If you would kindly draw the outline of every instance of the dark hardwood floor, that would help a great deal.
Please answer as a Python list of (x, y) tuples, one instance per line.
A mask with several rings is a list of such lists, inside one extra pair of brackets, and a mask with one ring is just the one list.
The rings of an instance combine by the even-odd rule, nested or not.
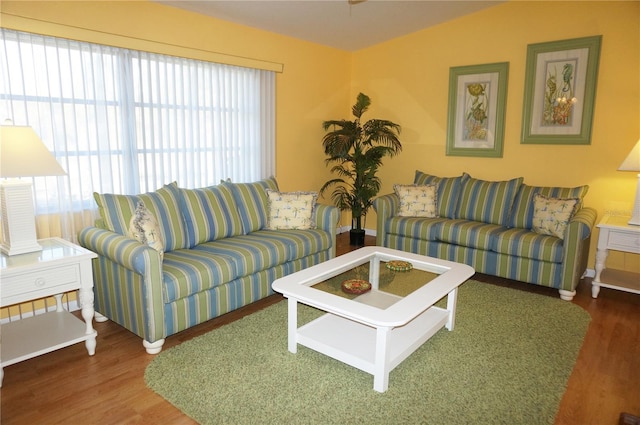
[[(1, 405), (0, 424), (195, 424), (192, 420), (145, 386), (143, 376), (145, 368), (153, 358), (144, 351), (139, 337), (110, 322), (94, 323), (98, 332), (97, 355), (89, 357), (82, 343), (5, 368), (3, 385), (0, 391)], [(580, 283), (574, 302), (591, 314), (592, 321), (560, 406), (556, 424), (589, 425), (618, 424), (620, 413), (625, 412), (640, 416), (640, 296), (602, 288), (598, 300), (590, 297), (590, 279), (586, 279)], [(278, 294), (170, 337), (165, 344), (166, 349), (277, 302), (283, 298)], [(556, 290), (477, 274), (474, 278), (491, 284), (507, 286), (552, 297), (559, 296)], [(352, 249), (348, 243), (348, 233), (339, 236), (338, 255)], [(375, 239), (367, 236), (366, 245), (375, 245)], [(536, 425), (533, 419), (528, 425)]]

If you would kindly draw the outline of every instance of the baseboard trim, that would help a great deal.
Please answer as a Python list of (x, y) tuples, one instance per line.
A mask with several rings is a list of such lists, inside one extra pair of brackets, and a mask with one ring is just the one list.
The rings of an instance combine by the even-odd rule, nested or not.
[[(337, 228), (337, 234), (340, 234), (348, 232), (351, 230), (351, 226), (341, 226)], [(374, 238), (377, 234), (377, 231), (374, 229), (365, 229), (365, 235), (370, 236), (374, 236)]]

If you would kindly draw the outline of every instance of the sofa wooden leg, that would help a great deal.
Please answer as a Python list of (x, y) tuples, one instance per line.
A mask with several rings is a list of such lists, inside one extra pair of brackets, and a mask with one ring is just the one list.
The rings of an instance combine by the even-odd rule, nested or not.
[(165, 339), (161, 339), (151, 343), (145, 340), (143, 340), (143, 345), (145, 348), (148, 354), (150, 354), (154, 355), (159, 353), (162, 349), (162, 347), (165, 341)]
[(576, 291), (559, 290), (560, 296), (561, 299), (567, 301), (572, 301), (572, 300), (576, 294)]

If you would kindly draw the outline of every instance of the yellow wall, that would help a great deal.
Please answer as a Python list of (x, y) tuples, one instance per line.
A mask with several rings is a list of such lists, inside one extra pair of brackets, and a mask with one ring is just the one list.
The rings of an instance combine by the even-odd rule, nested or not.
[[(530, 185), (591, 186), (585, 203), (596, 208), (600, 215), (609, 210), (629, 210), (636, 184), (635, 174), (615, 171), (640, 135), (640, 3), (636, 1), (540, 2), (513, 1), (354, 53), (334, 49), (222, 21), (150, 2), (56, 2), (2, 1), (2, 26), (52, 35), (133, 48), (147, 48), (151, 39), (154, 49), (166, 53), (194, 57), (220, 54), (283, 65), (283, 72), (277, 75), (277, 177), (282, 190), (317, 190), (329, 176), (320, 143), (322, 136), (321, 121), (328, 119), (350, 118), (350, 108), (360, 90), (369, 95), (374, 103), (367, 116), (389, 119), (402, 125), (403, 154), (386, 160), (380, 174), (383, 182), (383, 193), (390, 192), (393, 184), (411, 182), (416, 169), (439, 175), (457, 175), (465, 171), (476, 177), (495, 180), (523, 176)], [(526, 53), (527, 44), (595, 35), (603, 35), (591, 145), (520, 145)], [(448, 157), (445, 153), (449, 67), (484, 63), (510, 62), (503, 158)], [(640, 271), (639, 255), (613, 255), (609, 265)], [(367, 228), (375, 229), (375, 215), (372, 211), (367, 220)], [(595, 236), (589, 257), (592, 268), (595, 249)]]
[[(381, 172), (384, 193), (391, 192), (393, 183), (411, 183), (416, 169), (440, 176), (454, 176), (466, 171), (478, 179), (499, 180), (522, 176), (529, 185), (574, 186), (588, 184), (590, 188), (584, 204), (596, 208), (601, 216), (606, 211), (631, 209), (637, 181), (635, 173), (615, 171), (640, 137), (640, 2), (516, 2), (505, 3), (468, 16), (356, 52), (353, 56), (352, 99), (360, 90), (372, 98), (371, 117), (387, 118), (402, 125), (403, 154), (385, 162)], [(527, 44), (582, 37), (603, 35), (591, 145), (542, 145), (520, 144)], [(509, 73), (503, 158), (476, 158), (445, 155), (446, 141), (449, 67), (484, 64), (509, 61)], [(608, 265), (640, 271), (640, 256), (611, 254)], [(594, 264), (596, 231), (592, 242), (589, 266)], [(375, 217), (372, 213), (367, 219), (367, 228), (375, 228)]]

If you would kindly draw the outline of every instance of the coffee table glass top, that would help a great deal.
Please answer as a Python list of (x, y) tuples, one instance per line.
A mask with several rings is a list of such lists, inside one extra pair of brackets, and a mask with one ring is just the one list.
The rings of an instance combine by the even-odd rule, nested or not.
[[(438, 273), (413, 268), (407, 271), (397, 271), (387, 268), (387, 262), (381, 261), (379, 268), (379, 291), (402, 297), (406, 296), (438, 277)], [(369, 282), (369, 277), (370, 263), (368, 262), (352, 269), (312, 286), (313, 288), (349, 299), (355, 299), (361, 295), (348, 293), (343, 290), (341, 285), (345, 280), (354, 279), (360, 279)]]

